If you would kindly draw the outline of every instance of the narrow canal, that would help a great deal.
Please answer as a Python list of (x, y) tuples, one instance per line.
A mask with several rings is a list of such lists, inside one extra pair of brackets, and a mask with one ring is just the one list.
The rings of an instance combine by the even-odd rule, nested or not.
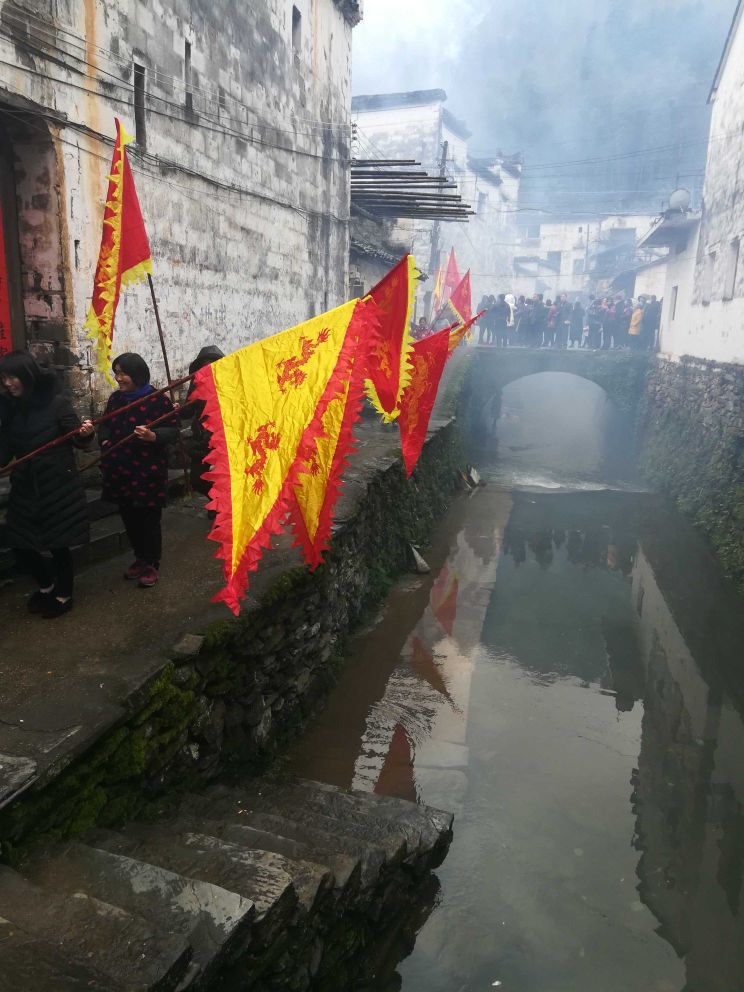
[(552, 413), (528, 402), (533, 383), (501, 407), (499, 458), (482, 468), (490, 484), (458, 499), (427, 554), (432, 573), (400, 581), (379, 616), (351, 645), (349, 663), (325, 710), (290, 756), (291, 770), (305, 777), (425, 802), (456, 812), (454, 840), (414, 946), (393, 950), (368, 989), (378, 992), (480, 992), (496, 987), (508, 992), (735, 992), (744, 988), (744, 930), (740, 908), (744, 853), (744, 740), (742, 676), (744, 629), (740, 598), (724, 581), (702, 542), (660, 499), (617, 477), (612, 419), (597, 415), (597, 396), (588, 400), (598, 438), (570, 439), (579, 457), (526, 458)]

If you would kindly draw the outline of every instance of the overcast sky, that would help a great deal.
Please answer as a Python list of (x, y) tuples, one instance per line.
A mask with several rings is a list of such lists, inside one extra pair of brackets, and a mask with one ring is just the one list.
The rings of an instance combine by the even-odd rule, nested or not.
[(683, 175), (687, 169), (691, 185), (703, 164), (708, 124), (707, 97), (735, 6), (733, 0), (528, 0), (365, 0), (363, 21), (354, 31), (353, 93), (358, 94), (438, 87), (447, 90), (449, 109), (467, 122), (474, 134), (470, 147), (477, 153), (524, 151), (527, 164), (603, 155), (620, 155), (641, 148), (675, 144), (674, 163), (668, 155), (585, 177), (617, 189), (674, 183), (677, 163)]

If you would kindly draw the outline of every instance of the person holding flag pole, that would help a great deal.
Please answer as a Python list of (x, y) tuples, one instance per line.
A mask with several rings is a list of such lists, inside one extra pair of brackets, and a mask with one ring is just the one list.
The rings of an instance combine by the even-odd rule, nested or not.
[[(177, 404), (161, 320), (153, 283), (151, 251), (125, 146), (134, 140), (126, 131), (119, 120), (115, 117), (116, 135), (103, 219), (101, 244), (95, 276), (91, 305), (84, 327), (94, 343), (98, 368), (112, 384), (111, 359), (115, 317), (122, 287), (147, 279), (172, 403)], [(190, 492), (187, 454), (179, 431), (178, 438), (186, 488)]]

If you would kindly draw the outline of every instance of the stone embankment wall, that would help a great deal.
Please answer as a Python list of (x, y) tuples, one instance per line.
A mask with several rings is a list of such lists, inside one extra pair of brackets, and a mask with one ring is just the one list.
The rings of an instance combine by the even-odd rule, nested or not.
[(724, 569), (744, 591), (744, 367), (684, 357), (680, 362), (658, 359), (650, 371), (641, 422), (640, 463), (643, 474), (653, 486), (672, 497), (680, 510), (687, 514), (708, 538)]
[(0, 813), (0, 840), (4, 857), (11, 860), (40, 838), (66, 838), (96, 825), (116, 825), (143, 811), (172, 786), (193, 788), (228, 768), (243, 772), (260, 769), (299, 730), (333, 682), (342, 659), (345, 638), (378, 604), (395, 576), (410, 567), (410, 543), (424, 543), (458, 487), (459, 437), (455, 421), (432, 432), (413, 477), (407, 482), (398, 457), (376, 462), (349, 516), (338, 524), (326, 563), (312, 575), (303, 566), (283, 570), (258, 603), (247, 601), (240, 619), (220, 621), (209, 629), (185, 637), (151, 683), (130, 701), (131, 716), (51, 782), (40, 783)]

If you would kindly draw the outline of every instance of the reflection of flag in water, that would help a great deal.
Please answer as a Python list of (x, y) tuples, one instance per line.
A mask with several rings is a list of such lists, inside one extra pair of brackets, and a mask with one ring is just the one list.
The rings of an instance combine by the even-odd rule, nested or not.
[(459, 588), (459, 580), (457, 575), (450, 576), (447, 566), (445, 565), (433, 585), (430, 598), (433, 611), (437, 619), (447, 634), (452, 637), (457, 611), (457, 599)]
[(410, 742), (404, 728), (401, 723), (397, 722), (383, 766), (374, 788), (374, 792), (378, 794), (397, 797), (415, 802), (417, 798), (414, 771), (414, 759)]
[(411, 660), (411, 669), (419, 678), (425, 681), (439, 694), (446, 698), (454, 710), (459, 710), (450, 694), (446, 681), (442, 676), (436, 663), (433, 652), (427, 648), (418, 636), (414, 636), (413, 640)]

